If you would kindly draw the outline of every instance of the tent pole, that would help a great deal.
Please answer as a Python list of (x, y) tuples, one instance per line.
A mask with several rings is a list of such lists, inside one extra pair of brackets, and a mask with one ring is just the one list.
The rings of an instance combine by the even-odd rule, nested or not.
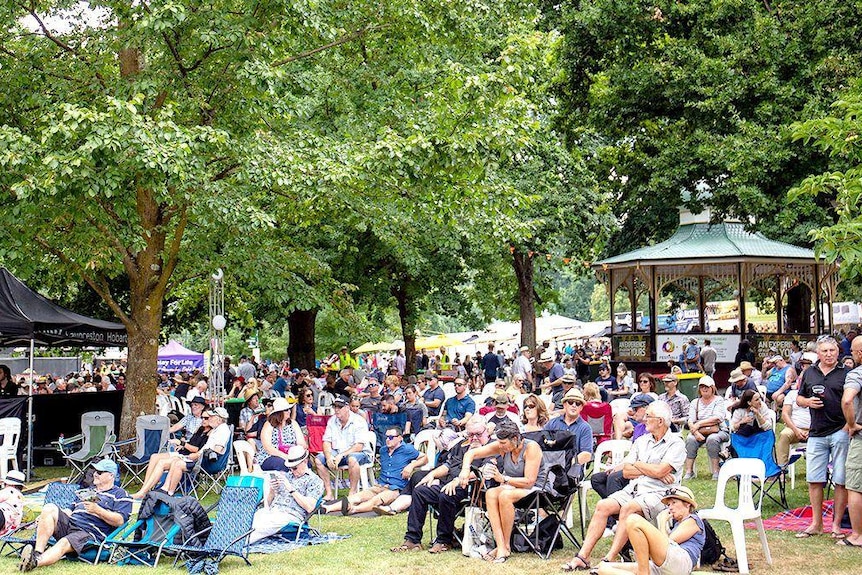
[(33, 434), (33, 387), (34, 381), (33, 377), (34, 363), (34, 340), (32, 337), (30, 341), (29, 364), (29, 379), (28, 402), (28, 411), (27, 420), (28, 424), (27, 461), (27, 479), (32, 480)]

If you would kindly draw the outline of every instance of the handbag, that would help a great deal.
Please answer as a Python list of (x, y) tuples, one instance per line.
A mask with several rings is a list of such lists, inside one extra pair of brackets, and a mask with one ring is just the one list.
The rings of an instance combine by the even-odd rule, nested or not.
[(278, 436), (278, 442), (277, 447), (280, 452), (287, 454), (289, 450), (292, 445), (291, 444), (287, 444), (283, 442), (283, 437), (282, 430), (278, 428), (277, 432)]
[[(709, 436), (720, 431), (720, 424), (711, 424), (713, 425), (699, 427), (697, 431), (705, 437)], [(699, 417), (698, 415), (700, 402), (701, 401), (697, 400), (695, 411), (696, 411), (695, 417), (696, 421)]]

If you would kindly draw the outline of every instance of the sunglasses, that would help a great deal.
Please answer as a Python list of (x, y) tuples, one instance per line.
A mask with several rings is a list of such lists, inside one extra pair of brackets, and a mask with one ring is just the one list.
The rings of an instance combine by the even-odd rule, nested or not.
[(400, 436), (398, 435), (392, 435), (386, 434), (388, 435), (385, 435), (386, 440), (392, 440)]
[(536, 407), (536, 405), (534, 404), (525, 404), (524, 407), (524, 409), (535, 409)]
[(467, 433), (467, 437), (470, 438), (481, 438), (484, 434), (484, 432), (478, 432), (476, 433)]
[(638, 381), (640, 382), (638, 383), (650, 383), (649, 380), (643, 379), (642, 379)]
[(578, 401), (573, 399), (568, 399), (570, 400), (564, 400), (564, 402), (563, 403), (567, 405), (577, 404), (578, 405), (582, 405), (582, 403)]
[(454, 385), (457, 387), (463, 387), (467, 385), (465, 382), (460, 383), (456, 382)]

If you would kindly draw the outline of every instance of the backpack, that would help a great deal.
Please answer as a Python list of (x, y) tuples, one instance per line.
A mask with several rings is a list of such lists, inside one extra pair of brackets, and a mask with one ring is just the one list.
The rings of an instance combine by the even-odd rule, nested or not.
[[(538, 532), (538, 544), (540, 553), (547, 554), (551, 549), (551, 545), (553, 541), (553, 549), (563, 549), (563, 543), (562, 538), (558, 533), (560, 522), (559, 518), (555, 515), (549, 515), (540, 520), (535, 528)], [(518, 553), (528, 553), (534, 550), (530, 542), (521, 532), (514, 530), (511, 539), (511, 551)]]
[(700, 559), (701, 565), (712, 565), (718, 562), (721, 557), (725, 554), (725, 549), (713, 528), (707, 520), (703, 520), (704, 528), (705, 540)]

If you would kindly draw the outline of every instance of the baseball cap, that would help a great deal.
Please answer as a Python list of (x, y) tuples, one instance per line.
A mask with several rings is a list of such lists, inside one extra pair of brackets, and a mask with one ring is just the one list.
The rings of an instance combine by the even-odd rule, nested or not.
[(509, 399), (508, 395), (504, 392), (499, 392), (494, 394), (493, 398), (495, 403), (504, 404), (509, 404)]
[(117, 464), (113, 461), (107, 458), (99, 461), (93, 465), (94, 469), (101, 472), (105, 472), (113, 474), (115, 477), (118, 473), (118, 468)]
[(215, 407), (208, 412), (208, 415), (215, 415), (225, 420), (228, 420), (229, 416), (225, 408), (221, 407)]
[(629, 406), (633, 410), (647, 406), (655, 401), (653, 397), (645, 394), (641, 394), (632, 399)]
[(698, 386), (706, 386), (716, 388), (716, 384), (713, 378), (709, 376), (702, 376), (698, 381)]

